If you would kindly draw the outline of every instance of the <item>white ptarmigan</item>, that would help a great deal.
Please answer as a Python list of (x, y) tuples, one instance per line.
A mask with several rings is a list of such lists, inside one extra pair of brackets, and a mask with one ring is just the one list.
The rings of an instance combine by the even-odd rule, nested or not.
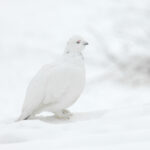
[(88, 43), (81, 37), (79, 36), (74, 36), (68, 41), (64, 54), (59, 60), (52, 64), (44, 65), (31, 81), (27, 89), (27, 90), (23, 107), (22, 112), (18, 120), (25, 120), (36, 114), (44, 111), (48, 111), (54, 113), (56, 117), (61, 118), (68, 118), (72, 115), (71, 114), (66, 108), (67, 108), (73, 104), (78, 99), (82, 92), (84, 88), (85, 82), (85, 72), (84, 61), (82, 53), (82, 51)]

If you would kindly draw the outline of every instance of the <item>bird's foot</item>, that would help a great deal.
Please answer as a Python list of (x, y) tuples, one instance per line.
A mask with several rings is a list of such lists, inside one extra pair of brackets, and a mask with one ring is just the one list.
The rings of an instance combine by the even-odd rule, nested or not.
[(64, 109), (60, 111), (55, 113), (55, 116), (60, 119), (68, 119), (69, 120), (72, 115), (73, 114), (69, 111), (65, 109)]
[(65, 114), (69, 116), (72, 116), (72, 113), (69, 111), (65, 109), (62, 110), (63, 114)]

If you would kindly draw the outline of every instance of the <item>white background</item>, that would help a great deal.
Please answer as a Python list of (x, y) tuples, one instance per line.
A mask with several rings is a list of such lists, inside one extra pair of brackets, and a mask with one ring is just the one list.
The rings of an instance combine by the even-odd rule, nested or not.
[[(0, 150), (7, 150), (33, 149), (42, 150), (59, 149), (70, 150), (79, 149), (104, 150), (150, 150), (150, 90), (148, 82), (150, 77), (146, 71), (136, 72), (132, 71), (143, 63), (142, 68), (146, 65), (149, 69), (150, 43), (150, 0), (53, 0), (0, 0)], [(70, 120), (57, 120), (50, 114), (44, 114), (37, 119), (18, 122), (14, 122), (20, 114), (27, 86), (30, 81), (43, 64), (51, 63), (52, 61), (61, 56), (64, 51), (66, 42), (71, 36), (76, 34), (84, 37), (90, 43), (84, 52), (87, 74), (87, 83), (84, 92), (76, 104), (69, 109), (75, 114)], [(120, 70), (120, 65), (125, 64), (127, 69)]]

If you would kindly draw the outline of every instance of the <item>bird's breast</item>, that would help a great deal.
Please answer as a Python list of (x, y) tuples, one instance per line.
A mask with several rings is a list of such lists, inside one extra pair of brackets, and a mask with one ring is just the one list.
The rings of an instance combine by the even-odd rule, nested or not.
[(46, 103), (48, 103), (50, 101), (66, 101), (66, 104), (70, 105), (69, 104), (74, 102), (80, 95), (84, 88), (85, 82), (85, 71), (84, 66), (80, 67), (82, 66), (78, 67), (77, 65), (72, 65), (68, 64), (70, 65), (63, 65), (60, 67), (55, 69), (50, 75), (47, 82), (46, 97)]

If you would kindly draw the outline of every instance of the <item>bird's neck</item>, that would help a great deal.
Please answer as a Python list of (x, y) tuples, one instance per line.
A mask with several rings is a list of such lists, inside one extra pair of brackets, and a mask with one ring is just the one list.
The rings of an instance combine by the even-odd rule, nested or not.
[(65, 51), (64, 55), (68, 57), (74, 57), (78, 58), (76, 57), (83, 59), (84, 59), (82, 52), (75, 51), (77, 52), (69, 51)]

